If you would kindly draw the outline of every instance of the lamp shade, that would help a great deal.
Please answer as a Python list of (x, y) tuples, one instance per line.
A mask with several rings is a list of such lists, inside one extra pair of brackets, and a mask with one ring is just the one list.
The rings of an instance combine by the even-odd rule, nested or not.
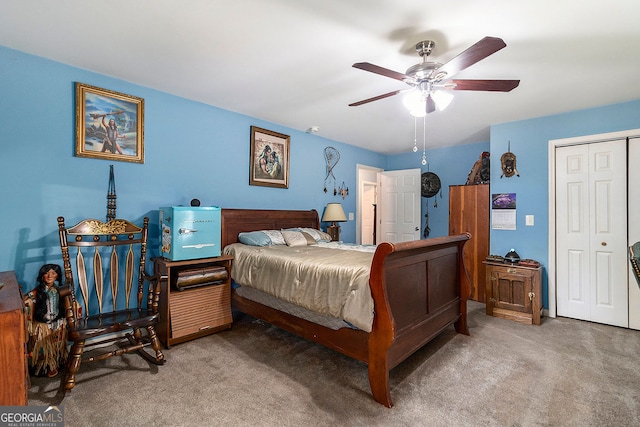
[(346, 221), (347, 219), (341, 204), (339, 203), (328, 203), (325, 209), (322, 219), (323, 222), (339, 222)]

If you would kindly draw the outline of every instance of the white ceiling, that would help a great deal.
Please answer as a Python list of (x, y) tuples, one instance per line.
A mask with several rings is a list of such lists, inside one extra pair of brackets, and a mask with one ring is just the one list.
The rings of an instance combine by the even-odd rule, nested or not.
[[(489, 140), (489, 125), (636, 99), (640, 97), (640, 0), (529, 0), (458, 0), (454, 1), (410, 0), (115, 0), (102, 2), (79, 0), (0, 0), (0, 44), (9, 47), (303, 131), (314, 125), (320, 127), (317, 135), (383, 153), (410, 152), (414, 138), (414, 122), (403, 106), (399, 95), (357, 107), (348, 107), (349, 103), (407, 87), (404, 83), (351, 67), (354, 62), (368, 62), (400, 72), (421, 61), (413, 48), (418, 41), (432, 39), (437, 44), (430, 59), (444, 63), (487, 35), (503, 38), (507, 47), (457, 74), (456, 78), (521, 79), (520, 86), (509, 93), (454, 91), (455, 101), (443, 112), (430, 113), (426, 120), (427, 149)], [(418, 141), (422, 141), (420, 118)]]

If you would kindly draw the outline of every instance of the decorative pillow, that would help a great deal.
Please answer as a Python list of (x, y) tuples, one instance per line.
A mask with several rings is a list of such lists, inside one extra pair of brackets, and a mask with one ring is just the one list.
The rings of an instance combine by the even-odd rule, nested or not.
[(308, 243), (302, 232), (296, 231), (291, 231), (283, 230), (281, 233), (287, 245), (291, 247), (302, 246), (307, 246)]
[(304, 236), (307, 241), (307, 245), (317, 245), (317, 241), (309, 234), (301, 231), (300, 233)]
[(300, 231), (302, 231), (309, 234), (318, 242), (330, 242), (331, 240), (331, 236), (323, 231), (311, 228), (300, 228)]
[(282, 234), (281, 231), (277, 230), (262, 230), (271, 240), (271, 244), (274, 245), (285, 245), (286, 243)]
[(247, 232), (239, 233), (238, 237), (238, 241), (246, 245), (257, 246), (268, 246), (272, 244), (271, 238), (265, 233), (261, 231), (256, 231), (252, 232)]

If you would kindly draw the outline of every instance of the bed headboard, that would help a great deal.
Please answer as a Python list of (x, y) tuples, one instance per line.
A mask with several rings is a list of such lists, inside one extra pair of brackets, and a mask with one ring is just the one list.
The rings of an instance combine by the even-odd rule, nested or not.
[(238, 233), (268, 229), (279, 230), (285, 228), (303, 227), (320, 229), (319, 217), (316, 210), (269, 210), (247, 209), (223, 209), (221, 211), (221, 232), (222, 230), (221, 242), (222, 248), (229, 244), (238, 242)]

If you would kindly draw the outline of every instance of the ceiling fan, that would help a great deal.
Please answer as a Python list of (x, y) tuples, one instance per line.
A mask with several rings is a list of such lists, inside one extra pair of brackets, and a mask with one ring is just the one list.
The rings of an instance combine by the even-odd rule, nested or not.
[[(417, 95), (419, 99), (420, 111), (412, 110), (412, 115), (424, 115), (435, 111), (441, 89), (448, 90), (492, 91), (509, 92), (519, 85), (520, 80), (481, 80), (451, 79), (454, 75), (505, 47), (506, 43), (502, 39), (487, 36), (444, 64), (429, 61), (428, 58), (436, 44), (430, 40), (422, 41), (416, 44), (416, 50), (424, 61), (407, 69), (405, 73), (396, 72), (367, 62), (354, 63), (352, 67), (402, 81), (412, 87), (411, 91)], [(349, 104), (349, 106), (357, 106), (396, 95), (409, 90), (398, 90)]]

